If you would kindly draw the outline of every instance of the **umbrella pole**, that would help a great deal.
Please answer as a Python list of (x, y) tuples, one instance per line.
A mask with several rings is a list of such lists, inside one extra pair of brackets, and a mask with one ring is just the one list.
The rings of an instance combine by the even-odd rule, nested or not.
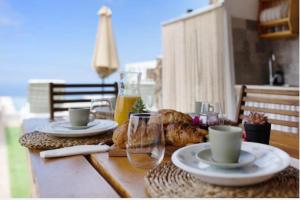
[[(105, 82), (103, 77), (101, 82), (102, 82), (103, 85)], [(101, 87), (101, 91), (103, 92), (104, 91), (104, 87)], [(104, 94), (102, 92), (102, 97), (104, 97)]]

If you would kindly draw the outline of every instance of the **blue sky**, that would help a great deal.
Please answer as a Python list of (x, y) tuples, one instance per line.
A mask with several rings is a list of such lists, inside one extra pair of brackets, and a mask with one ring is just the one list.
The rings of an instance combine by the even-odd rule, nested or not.
[[(95, 42), (96, 31), (99, 19), (96, 13), (102, 5), (107, 5), (112, 9), (113, 15), (112, 20), (119, 56), (121, 67), (128, 63), (145, 61), (154, 59), (161, 54), (161, 23), (168, 20), (183, 15), (187, 9), (196, 9), (204, 6), (208, 4), (208, 0), (0, 0), (0, 95), (22, 96), (26, 95), (27, 83), (29, 79), (63, 79), (69, 82), (77, 83), (100, 82), (100, 80), (90, 66)], [(117, 73), (107, 80), (107, 82), (112, 81), (117, 78)]]

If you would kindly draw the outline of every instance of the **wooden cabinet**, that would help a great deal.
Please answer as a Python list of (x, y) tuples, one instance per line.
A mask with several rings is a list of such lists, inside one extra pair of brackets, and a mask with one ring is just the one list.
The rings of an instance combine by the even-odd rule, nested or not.
[(294, 37), (298, 36), (299, 30), (299, 0), (260, 0), (259, 4), (258, 21), (258, 29), (260, 37), (264, 39), (270, 39), (285, 38)]

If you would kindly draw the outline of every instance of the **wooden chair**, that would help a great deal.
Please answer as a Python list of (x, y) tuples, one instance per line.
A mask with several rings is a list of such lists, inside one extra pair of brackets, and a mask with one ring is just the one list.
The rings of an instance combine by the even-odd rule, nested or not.
[(68, 84), (54, 83), (50, 83), (49, 93), (50, 93), (49, 97), (50, 109), (50, 117), (53, 121), (54, 117), (54, 114), (57, 112), (67, 111), (71, 104), (73, 108), (74, 107), (79, 107), (77, 105), (82, 105), (82, 103), (91, 103), (91, 96), (108, 95), (112, 95), (117, 97), (118, 93), (118, 86), (116, 82), (112, 84)]
[[(239, 96), (240, 100), (238, 104), (238, 107), (236, 115), (236, 123), (241, 124), (244, 117), (247, 111), (261, 112), (267, 115), (271, 114), (273, 118), (269, 117), (269, 122), (273, 125), (278, 125), (292, 128), (294, 130), (296, 129), (297, 133), (294, 133), (276, 130), (272, 127), (270, 139), (270, 144), (277, 147), (282, 149), (291, 155), (292, 157), (299, 158), (299, 106), (299, 89), (294, 90), (290, 89), (260, 89), (248, 87), (248, 89), (244, 84), (241, 88)], [(298, 118), (297, 121), (273, 119), (276, 115), (281, 115), (295, 118)], [(293, 110), (283, 109), (281, 107), (292, 106), (295, 108)], [(276, 109), (272, 108), (266, 105), (271, 105), (272, 107), (276, 107)], [(255, 104), (259, 104), (259, 106), (254, 106)], [(249, 106), (249, 102), (251, 102)]]

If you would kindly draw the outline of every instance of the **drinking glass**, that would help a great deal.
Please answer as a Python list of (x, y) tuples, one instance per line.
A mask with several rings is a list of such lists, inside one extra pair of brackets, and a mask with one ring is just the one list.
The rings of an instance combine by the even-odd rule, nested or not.
[(222, 105), (220, 102), (213, 102), (215, 103), (211, 103), (211, 105), (213, 108), (213, 112), (217, 118), (217, 122), (213, 122), (213, 118), (211, 121), (209, 119), (209, 125), (224, 125), (224, 120), (225, 122), (226, 117), (223, 106)]
[(133, 166), (140, 168), (150, 169), (158, 165), (163, 160), (165, 149), (165, 141), (163, 129), (162, 119), (160, 114), (156, 113), (142, 113), (138, 114), (131, 114), (128, 127), (128, 140), (126, 148), (127, 156), (128, 159)]
[(209, 124), (210, 126), (209, 122), (213, 120), (213, 116), (212, 115), (214, 111), (214, 107), (209, 103), (207, 102), (203, 102), (201, 103), (199, 119), (200, 121), (200, 127), (203, 129), (209, 130), (208, 129)]
[(143, 96), (142, 99), (145, 105), (146, 109), (147, 110), (154, 111), (155, 109), (154, 105), (155, 99), (155, 95), (153, 94), (150, 94)]
[(108, 119), (113, 119), (113, 111), (112, 100), (108, 98), (99, 98), (97, 99), (92, 99), (91, 102), (91, 112), (94, 113), (97, 119), (105, 119), (110, 118)]
[(201, 106), (200, 113), (204, 113), (203, 114), (210, 112), (213, 112), (214, 110), (213, 106), (209, 103), (207, 102), (203, 102)]

